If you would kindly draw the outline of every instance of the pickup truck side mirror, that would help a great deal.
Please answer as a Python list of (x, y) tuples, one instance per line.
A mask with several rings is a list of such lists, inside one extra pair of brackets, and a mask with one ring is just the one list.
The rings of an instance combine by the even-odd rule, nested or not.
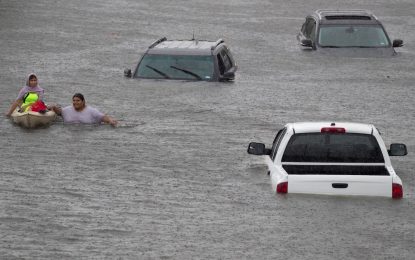
[(403, 40), (399, 39), (395, 39), (394, 41), (393, 39), (393, 47), (402, 47), (403, 45)]
[(132, 74), (131, 69), (125, 69), (124, 72), (124, 76), (127, 77), (131, 78)]
[(407, 148), (405, 144), (399, 143), (393, 143), (390, 145), (390, 149), (388, 150), (388, 154), (391, 156), (403, 156), (407, 155)]
[(266, 146), (262, 143), (259, 143), (251, 142), (248, 147), (248, 151), (247, 149), (248, 154), (257, 155), (269, 155), (271, 154), (271, 150), (264, 147)]

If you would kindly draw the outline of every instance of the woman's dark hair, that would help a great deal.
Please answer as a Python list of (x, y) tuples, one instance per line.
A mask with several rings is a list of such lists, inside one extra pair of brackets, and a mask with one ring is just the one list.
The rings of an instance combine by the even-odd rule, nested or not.
[(80, 101), (84, 101), (85, 100), (83, 95), (81, 93), (77, 93), (75, 94), (74, 94), (72, 99), (76, 97), (80, 99), (82, 100)]
[(35, 74), (31, 74), (29, 77), (29, 81), (30, 80), (34, 78), (38, 79), (37, 78)]

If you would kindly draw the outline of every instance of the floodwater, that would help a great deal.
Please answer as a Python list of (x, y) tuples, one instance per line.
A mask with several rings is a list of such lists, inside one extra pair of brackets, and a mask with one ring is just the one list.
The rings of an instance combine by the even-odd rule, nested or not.
[[(413, 259), (415, 252), (415, 171), (415, 104), (415, 2), (409, 0), (351, 1), (248, 1), (244, 0), (144, 1), (119, 0), (85, 1), (41, 0), (27, 1), (0, 1), (0, 105), (1, 109), (0, 240), (0, 259)], [(407, 143), (408, 156), (392, 158), (392, 162), (403, 183), (405, 197), (401, 200), (366, 197), (338, 197), (290, 194), (285, 197), (272, 192), (264, 158), (247, 155), (248, 142), (255, 141), (271, 144), (277, 130), (288, 122), (316, 120), (369, 122), (378, 127), (387, 145), (393, 142)], [(371, 9), (384, 24), (392, 39), (403, 38), (405, 46), (397, 49), (399, 56), (388, 58), (333, 57), (299, 49), (295, 37), (306, 15), (311, 11), (323, 8)], [(214, 40), (222, 37), (229, 45), (239, 66), (235, 83), (223, 83), (128, 79), (123, 77), (123, 68), (133, 68), (142, 52), (154, 41), (163, 36), (172, 39), (190, 39), (194, 33), (196, 38)], [(37, 73), (48, 103), (70, 104), (72, 95), (78, 91), (84, 94), (88, 104), (118, 119), (120, 127), (64, 125), (60, 119), (48, 128), (28, 130), (15, 125), (4, 115), (30, 71)]]

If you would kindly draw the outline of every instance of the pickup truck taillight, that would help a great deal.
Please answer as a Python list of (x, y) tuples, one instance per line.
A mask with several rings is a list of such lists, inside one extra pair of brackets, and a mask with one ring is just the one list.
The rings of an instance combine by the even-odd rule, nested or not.
[(284, 182), (280, 183), (277, 185), (276, 192), (279, 193), (287, 193), (288, 191), (288, 182)]
[(403, 189), (401, 184), (396, 183), (392, 183), (392, 198), (395, 199), (401, 199), (403, 196)]

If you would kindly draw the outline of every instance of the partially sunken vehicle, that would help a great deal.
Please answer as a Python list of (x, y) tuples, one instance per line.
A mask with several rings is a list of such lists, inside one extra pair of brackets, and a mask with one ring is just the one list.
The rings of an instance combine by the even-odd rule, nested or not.
[(394, 143), (387, 149), (377, 129), (370, 124), (343, 122), (301, 122), (286, 124), (277, 134), (270, 149), (265, 147), (263, 143), (250, 143), (247, 152), (254, 155), (267, 155), (268, 166), (273, 190), (279, 193), (305, 193), (312, 194), (345, 195), (380, 196), (398, 199), (403, 197), (402, 181), (393, 168), (389, 156), (403, 156), (407, 154), (406, 144)]
[(139, 78), (158, 79), (194, 80), (199, 81), (230, 81), (234, 80), (237, 66), (229, 48), (221, 38), (216, 41), (195, 40), (197, 39), (187, 40), (168, 40), (165, 36), (150, 45), (139, 61), (133, 73), (130, 68), (124, 71), (125, 77)]
[(403, 41), (399, 39), (391, 41), (383, 25), (374, 14), (366, 10), (318, 10), (306, 17), (297, 38), (300, 45), (317, 51), (329, 53), (354, 52), (363, 56), (369, 55), (380, 56), (390, 56), (396, 54), (394, 48), (403, 46)]

